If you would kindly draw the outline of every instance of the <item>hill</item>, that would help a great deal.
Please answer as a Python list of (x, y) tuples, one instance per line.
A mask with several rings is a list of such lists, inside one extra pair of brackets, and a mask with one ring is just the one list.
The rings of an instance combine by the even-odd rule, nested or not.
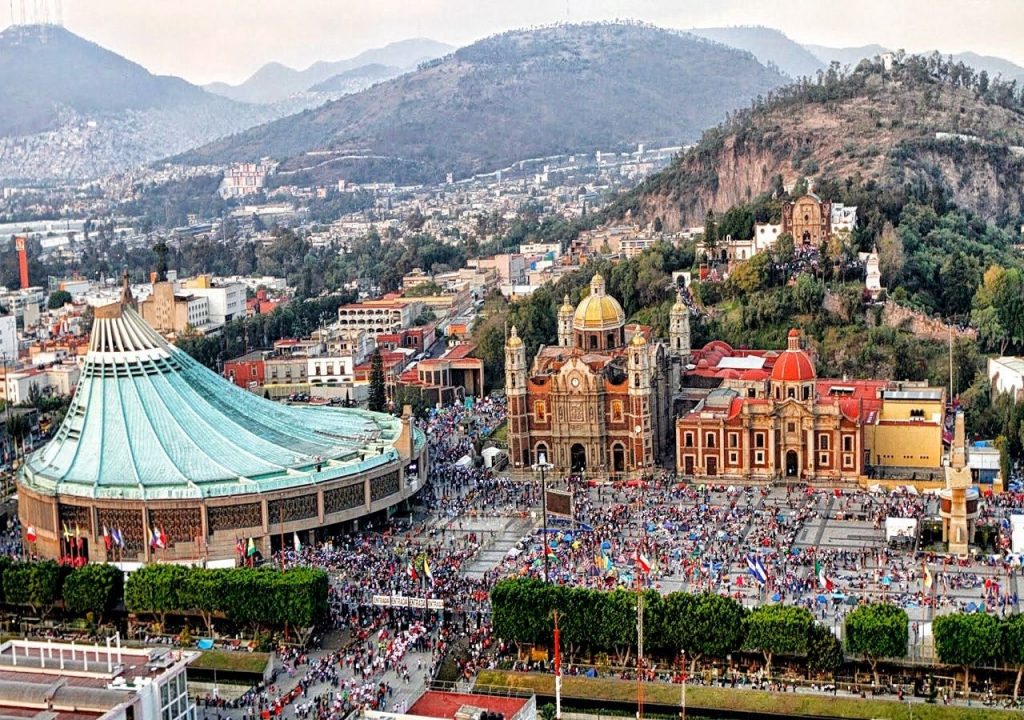
[(817, 186), (828, 181), (849, 182), (894, 195), (941, 198), (984, 219), (1009, 226), (1021, 219), (1024, 208), (1024, 105), (1013, 84), (982, 80), (971, 68), (932, 57), (909, 56), (884, 73), (881, 63), (864, 63), (846, 77), (830, 71), (821, 83), (804, 83), (782, 89), (751, 110), (737, 113), (731, 122), (707, 132), (699, 144), (617, 202), (614, 214), (630, 212), (643, 223), (658, 218), (669, 229), (702, 224), (709, 209), (719, 212), (782, 186), (790, 188), (805, 178)]
[(139, 65), (57, 26), (17, 26), (0, 33), (0, 177), (31, 178), (88, 178), (150, 161), (269, 119), (268, 113), (215, 96), (179, 78), (153, 75)]
[(752, 53), (764, 65), (772, 64), (783, 73), (794, 79), (806, 76), (812, 77), (827, 65), (804, 47), (792, 40), (779, 30), (758, 26), (743, 27), (703, 28), (689, 30), (692, 34)]
[[(951, 54), (940, 54), (943, 59), (956, 63), (961, 62), (979, 71), (984, 70), (992, 77), (999, 76), (1008, 81), (1015, 80), (1019, 83), (1024, 83), (1024, 68), (1004, 58), (982, 55), (971, 51)], [(846, 48), (832, 48), (824, 46), (806, 44), (802, 46), (827, 65), (837, 60), (842, 68), (848, 65), (853, 68), (863, 59), (872, 59), (889, 50), (877, 44)]]
[(377, 63), (373, 63), (350, 70), (331, 77), (309, 88), (309, 92), (336, 93), (347, 94), (357, 92), (375, 83), (396, 77), (404, 72), (402, 68)]
[(681, 33), (635, 24), (586, 24), (508, 32), (478, 42), (402, 76), (311, 111), (283, 119), (212, 144), (184, 156), (191, 163), (219, 162), (266, 156), (290, 160), (279, 170), (294, 171), (316, 168), (317, 173), (342, 175), (350, 179), (421, 181), (442, 179), (447, 171), (459, 176), (497, 169), (521, 159), (562, 153), (626, 149), (638, 143), (669, 146), (695, 141), (702, 129), (785, 81), (781, 75), (760, 65), (752, 55)]
[(425, 38), (414, 38), (388, 44), (384, 47), (372, 49), (348, 59), (337, 61), (319, 61), (303, 70), (297, 70), (279, 63), (267, 63), (241, 84), (212, 83), (204, 87), (208, 91), (240, 102), (268, 104), (278, 102), (298, 93), (302, 93), (331, 78), (367, 66), (393, 66), (403, 70), (412, 69), (422, 62), (446, 55), (453, 50), (453, 46)]

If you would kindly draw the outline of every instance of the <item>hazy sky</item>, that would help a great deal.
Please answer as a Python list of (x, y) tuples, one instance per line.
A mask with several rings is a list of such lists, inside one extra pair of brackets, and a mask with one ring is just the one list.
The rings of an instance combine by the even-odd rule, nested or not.
[[(218, 80), (239, 83), (267, 61), (277, 61), (302, 69), (317, 60), (338, 60), (393, 41), (422, 35), (458, 46), (506, 29), (564, 21), (605, 20), (631, 18), (675, 28), (727, 25), (764, 25), (780, 29), (796, 41), (844, 47), (872, 43), (915, 51), (937, 48), (947, 53), (967, 50), (1004, 57), (1024, 66), (1024, 0), (264, 0), (63, 0), (63, 20), (67, 28), (159, 73), (178, 75), (198, 84)], [(10, 0), (0, 4), (0, 22), (7, 25), (9, 8), (52, 6), (58, 0)]]

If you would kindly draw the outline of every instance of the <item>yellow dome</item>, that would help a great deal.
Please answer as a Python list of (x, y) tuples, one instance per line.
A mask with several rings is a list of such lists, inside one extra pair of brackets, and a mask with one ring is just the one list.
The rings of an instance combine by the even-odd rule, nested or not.
[(647, 343), (646, 339), (642, 333), (638, 331), (633, 336), (631, 340), (631, 345), (638, 347), (646, 345)]
[(523, 346), (523, 341), (518, 335), (516, 326), (512, 326), (509, 337), (506, 342), (506, 346), (509, 348), (517, 348)]
[(574, 314), (573, 325), (575, 330), (607, 330), (621, 328), (625, 323), (625, 317), (623, 309), (617, 300), (605, 294), (604, 278), (598, 273), (592, 280), (590, 294), (579, 303)]
[(563, 305), (559, 308), (559, 314), (566, 314), (570, 315), (574, 313), (574, 309), (570, 303), (568, 294), (565, 294), (563, 301)]

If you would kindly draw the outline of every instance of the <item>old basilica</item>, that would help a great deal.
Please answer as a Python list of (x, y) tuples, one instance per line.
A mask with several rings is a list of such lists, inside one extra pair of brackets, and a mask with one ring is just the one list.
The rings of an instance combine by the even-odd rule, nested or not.
[(606, 294), (604, 278), (598, 274), (593, 277), (589, 294), (573, 309), (567, 296), (558, 313), (558, 345), (540, 348), (531, 365), (527, 360), (524, 344), (513, 327), (505, 347), (509, 455), (514, 468), (526, 469), (545, 461), (557, 472), (585, 472), (589, 475), (616, 477), (652, 471), (657, 466), (673, 462), (672, 401), (690, 346), (689, 309), (680, 301), (672, 309), (669, 343), (656, 340), (648, 326), (626, 324), (623, 309), (616, 299)]

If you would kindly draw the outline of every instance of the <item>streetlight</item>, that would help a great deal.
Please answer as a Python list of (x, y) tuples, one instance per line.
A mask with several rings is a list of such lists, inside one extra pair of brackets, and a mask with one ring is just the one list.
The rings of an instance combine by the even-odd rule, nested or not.
[(545, 471), (550, 469), (554, 466), (546, 462), (546, 453), (542, 451), (538, 453), (538, 461), (532, 468), (540, 471), (541, 477), (541, 492), (543, 535), (544, 580), (546, 584), (549, 582), (548, 533), (548, 527), (546, 507), (546, 482)]

